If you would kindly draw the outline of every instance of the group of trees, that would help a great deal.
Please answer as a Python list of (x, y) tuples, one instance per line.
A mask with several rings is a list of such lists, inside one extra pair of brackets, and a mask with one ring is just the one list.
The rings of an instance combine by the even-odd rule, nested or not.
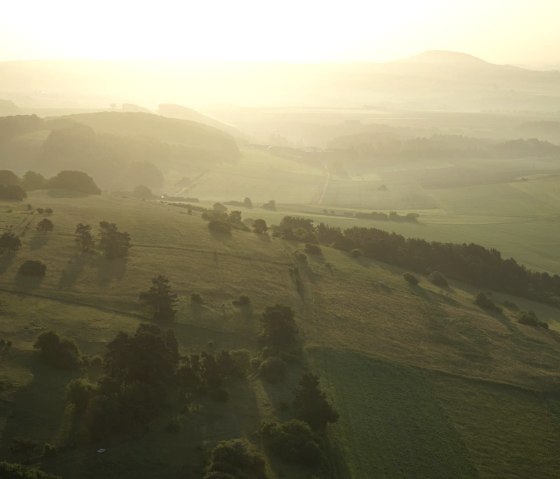
[(49, 179), (38, 173), (31, 171), (26, 172), (21, 179), (10, 170), (0, 170), (0, 199), (7, 199), (22, 200), (27, 196), (26, 192), (42, 189), (57, 189), (73, 191), (88, 194), (100, 194), (101, 191), (90, 176), (81, 171), (65, 170), (61, 171), (56, 175)]
[[(119, 231), (116, 224), (103, 221), (99, 223), (99, 248), (107, 259), (111, 260), (126, 257), (131, 246), (131, 239), (129, 233)], [(86, 225), (81, 223), (76, 226), (75, 233), (75, 241), (81, 252), (86, 253), (91, 252), (95, 245), (95, 239), (92, 233), (92, 229), (91, 225)]]
[(59, 369), (69, 369), (67, 370), (78, 369), (82, 364), (82, 358), (79, 350), (76, 344), (71, 340), (67, 338), (62, 338), (52, 330), (41, 334), (37, 339), (33, 347), (38, 350), (41, 358), (46, 364)]
[(407, 222), (412, 223), (418, 223), (419, 213), (409, 213), (405, 215), (399, 215), (396, 211), (392, 211), (388, 214), (381, 212), (376, 212), (366, 213), (358, 212), (353, 215), (359, 219), (368, 219), (380, 221)]
[(530, 271), (518, 263), (512, 258), (504, 259), (499, 251), (471, 243), (463, 244), (432, 242), (416, 238), (406, 238), (401, 235), (373, 228), (357, 227), (342, 229), (321, 223), (315, 227), (311, 219), (286, 216), (276, 229), (275, 234), (287, 239), (309, 243), (321, 243), (348, 252), (359, 250), (364, 256), (402, 267), (421, 274), (429, 274), (434, 271), (439, 271), (443, 275), (485, 289), (490, 289), (549, 303), (560, 305), (560, 276), (541, 272)]

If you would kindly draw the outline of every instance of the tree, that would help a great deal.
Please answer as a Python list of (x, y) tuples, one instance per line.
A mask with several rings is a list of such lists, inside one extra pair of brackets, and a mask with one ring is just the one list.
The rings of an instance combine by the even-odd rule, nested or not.
[(82, 363), (79, 350), (75, 343), (68, 339), (59, 337), (55, 332), (49, 331), (41, 334), (37, 339), (34, 345), (35, 349), (39, 350), (40, 355), (45, 362), (51, 366), (62, 369), (77, 369)]
[(21, 246), (21, 241), (18, 236), (11, 232), (5, 232), (0, 237), (0, 253), (15, 253)]
[(335, 423), (338, 419), (338, 414), (327, 400), (324, 392), (320, 390), (319, 379), (316, 375), (309, 373), (305, 373), (301, 379), (298, 387), (295, 392), (294, 407), (298, 418), (308, 423), (312, 429), (321, 430), (325, 428), (328, 423)]
[(60, 189), (73, 191), (88, 194), (101, 194), (101, 191), (90, 176), (81, 171), (74, 171), (66, 170), (60, 172), (54, 177), (48, 180), (47, 185), (49, 189)]
[(53, 222), (46, 218), (43, 218), (37, 225), (37, 231), (42, 232), (48, 232), (52, 231), (54, 227)]
[(251, 199), (249, 197), (245, 197), (243, 203), (244, 207), (249, 209), (254, 207), (253, 206)]
[(256, 219), (253, 223), (253, 231), (257, 234), (265, 234), (268, 229), (267, 222), (263, 219)]
[(252, 450), (246, 441), (238, 439), (221, 442), (213, 449), (211, 455), (204, 479), (267, 479), (265, 459), (259, 454)]
[(292, 346), (295, 342), (298, 330), (294, 318), (294, 311), (288, 306), (278, 304), (276, 305), (267, 307), (263, 313), (261, 322), (263, 326), (262, 337), (263, 341), (269, 345), (280, 349)]
[(275, 200), (270, 200), (270, 201), (262, 205), (262, 208), (265, 209), (273, 211), (277, 210), (276, 209), (276, 204)]
[(154, 197), (153, 193), (152, 193), (151, 189), (144, 185), (139, 185), (134, 188), (133, 192), (133, 196), (140, 199), (150, 199)]
[(174, 319), (176, 312), (175, 307), (177, 303), (177, 295), (172, 293), (168, 278), (161, 275), (158, 275), (152, 279), (152, 285), (148, 291), (140, 293), (139, 297), (140, 301), (153, 309), (153, 319), (159, 321), (170, 321)]
[(20, 201), (27, 197), (26, 192), (18, 185), (0, 185), (0, 199)]
[(85, 253), (89, 252), (94, 246), (95, 241), (91, 232), (91, 225), (85, 225), (80, 223), (76, 226), (75, 233), (75, 241), (82, 252)]
[[(22, 465), (4, 462), (0, 462), (0, 477), (4, 479), (61, 479), (60, 476), (56, 476), (48, 474), (36, 469), (30, 469)], [(34, 448), (34, 452), (36, 452), (37, 448)]]
[(83, 413), (86, 409), (89, 401), (92, 397), (94, 393), (94, 387), (88, 382), (82, 379), (75, 379), (70, 382), (66, 388), (66, 398), (69, 403), (73, 405), (77, 414)]
[(16, 175), (10, 170), (0, 170), (0, 185), (9, 186), (13, 186), (18, 185), (20, 184), (20, 180), (17, 175)]
[(130, 247), (130, 235), (125, 232), (119, 232), (116, 224), (103, 221), (99, 223), (100, 229), (100, 235), (99, 246), (106, 258), (111, 260), (113, 259), (122, 258), (126, 256)]
[(32, 191), (45, 188), (47, 185), (47, 180), (41, 174), (31, 171), (27, 171), (23, 176), (21, 183), (22, 188), (26, 191)]

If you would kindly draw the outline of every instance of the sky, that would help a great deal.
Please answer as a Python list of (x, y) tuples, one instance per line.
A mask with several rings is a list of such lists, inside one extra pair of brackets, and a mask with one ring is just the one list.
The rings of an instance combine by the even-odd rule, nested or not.
[(321, 0), (221, 0), (157, 0), (97, 0), (88, 2), (76, 0), (19, 0), (3, 2), (0, 18), (0, 60), (104, 59), (117, 60), (196, 60), (318, 62), (386, 61), (416, 54), (426, 50), (448, 50), (466, 52), (495, 63), (526, 64), (560, 64), (560, 0)]

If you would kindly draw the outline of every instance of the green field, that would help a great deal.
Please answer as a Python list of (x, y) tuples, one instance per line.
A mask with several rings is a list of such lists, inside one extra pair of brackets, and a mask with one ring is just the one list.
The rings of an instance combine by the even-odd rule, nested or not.
[[(22, 235), (23, 246), (14, 259), (2, 262), (0, 274), (0, 337), (13, 343), (12, 349), (0, 358), (0, 457), (10, 458), (9, 446), (16, 436), (67, 447), (55, 459), (38, 458), (33, 463), (64, 478), (126, 478), (139, 477), (152, 478), (199, 477), (209, 450), (221, 439), (246, 437), (258, 445), (255, 433), (261, 421), (291, 416), (282, 405), (290, 402), (299, 371), (295, 370), (285, 384), (268, 386), (255, 375), (229, 383), (230, 401), (224, 405), (203, 400), (191, 412), (184, 412), (184, 403), (177, 398), (147, 430), (95, 443), (74, 442), (79, 436), (70, 411), (64, 403), (64, 387), (76, 374), (61, 373), (42, 365), (33, 352), (33, 343), (40, 333), (51, 329), (74, 339), (84, 354), (103, 354), (105, 345), (119, 330), (131, 332), (149, 315), (138, 304), (138, 296), (158, 273), (167, 275), (180, 299), (178, 315), (172, 326), (183, 354), (208, 348), (247, 349), (257, 355), (258, 316), (264, 307), (278, 302), (293, 307), (306, 349), (304, 361), (318, 373), (341, 415), (338, 424), (328, 427), (339, 472), (332, 477), (522, 477), (515, 466), (522, 456), (522, 440), (531, 441), (531, 469), (547, 479), (558, 466), (551, 444), (560, 437), (555, 399), (548, 403), (533, 391), (558, 384), (559, 338), (557, 333), (519, 325), (513, 313), (495, 318), (473, 305), (474, 290), (458, 283), (444, 291), (423, 280), (419, 288), (410, 288), (397, 268), (363, 258), (357, 260), (326, 246), (322, 258), (311, 258), (301, 270), (303, 289), (299, 292), (288, 269), (295, 265), (294, 251), (302, 245), (237, 230), (230, 239), (214, 238), (199, 215), (162, 203), (108, 195), (96, 197), (66, 197), (41, 191), (30, 194), (27, 201), (35, 207), (51, 207), (54, 232), (43, 234), (34, 229), (41, 216), (28, 211), (25, 204), (0, 203), (0, 221)], [(76, 223), (96, 224), (105, 219), (131, 234), (133, 245), (126, 261), (108, 261), (96, 254), (86, 258), (78, 252), (72, 236)], [(26, 259), (39, 259), (47, 263), (47, 276), (39, 283), (24, 282), (17, 274), (18, 266)], [(558, 309), (513, 298), (523, 309), (533, 309), (555, 329), (560, 328)], [(306, 472), (287, 468), (268, 457), (270, 477), (308, 478)], [(254, 311), (253, 318), (244, 318), (230, 302), (243, 294), (250, 296)], [(290, 211), (268, 212), (255, 208), (243, 216), (266, 217), (271, 222)], [(193, 312), (188, 303), (192, 292), (199, 292), (206, 302), (201, 312)], [(176, 436), (165, 431), (167, 421), (178, 416), (182, 428)], [(516, 414), (516, 422), (508, 424), (507, 414)], [(432, 228), (422, 224), (408, 228)], [(108, 451), (97, 455), (98, 447)]]

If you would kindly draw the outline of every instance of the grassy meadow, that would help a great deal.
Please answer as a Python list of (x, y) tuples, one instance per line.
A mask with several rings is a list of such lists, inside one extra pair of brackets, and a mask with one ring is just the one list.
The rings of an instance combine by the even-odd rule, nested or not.
[[(32, 346), (39, 333), (50, 330), (74, 339), (84, 354), (99, 355), (118, 331), (132, 332), (150, 315), (138, 304), (138, 292), (148, 289), (152, 276), (165, 274), (179, 296), (178, 314), (172, 327), (183, 354), (210, 348), (246, 349), (256, 354), (260, 311), (277, 302), (293, 307), (305, 349), (304, 362), (317, 372), (341, 416), (337, 425), (329, 426), (337, 472), (333, 477), (371, 478), (456, 477), (519, 478), (530, 469), (537, 477), (552, 478), (560, 465), (552, 447), (560, 437), (557, 399), (547, 399), (539, 390), (558, 386), (560, 313), (553, 308), (513, 298), (524, 309), (532, 309), (552, 326), (550, 332), (518, 324), (514, 312), (495, 317), (472, 304), (477, 291), (459, 283), (443, 290), (423, 279), (417, 288), (406, 284), (398, 268), (324, 247), (322, 257), (309, 257), (306, 265), (299, 264), (303, 287), (298, 288), (289, 270), (297, 264), (293, 253), (303, 245), (248, 232), (234, 231), (231, 239), (215, 238), (200, 215), (156, 201), (144, 201), (120, 195), (73, 197), (38, 190), (26, 199), (33, 207), (52, 208), (53, 232), (37, 233), (36, 224), (43, 217), (19, 203), (0, 202), (0, 222), (22, 235), (23, 246), (13, 259), (3, 261), (0, 271), (0, 338), (12, 341), (13, 347), (0, 357), (0, 453), (7, 458), (13, 438), (25, 437), (65, 447), (56, 458), (36, 459), (37, 466), (66, 478), (133, 478), (141, 469), (145, 478), (199, 477), (210, 449), (220, 440), (244, 436), (258, 445), (255, 433), (262, 421), (287, 417), (299, 371), (294, 371), (284, 384), (270, 386), (254, 374), (229, 384), (230, 400), (224, 405), (205, 400), (187, 409), (184, 398), (176, 398), (146, 431), (84, 445), (64, 399), (65, 386), (76, 374), (61, 373), (39, 363)], [(132, 247), (126, 260), (107, 261), (98, 254), (80, 255), (72, 236), (77, 223), (96, 225), (102, 220), (113, 222), (132, 236)], [(47, 274), (39, 284), (20, 279), (17, 269), (26, 259), (39, 259), (47, 264)], [(272, 478), (308, 478), (307, 472), (283, 466), (267, 455), (269, 472)], [(242, 210), (245, 217), (263, 217), (273, 224), (284, 214), (299, 211), (282, 205), (280, 211)], [(244, 317), (231, 303), (244, 293), (252, 299), (253, 315)], [(188, 297), (196, 292), (204, 297), (204, 308), (194, 311)], [(168, 419), (177, 417), (181, 427), (177, 435), (164, 431)], [(399, 226), (413, 230), (438, 231), (435, 223)], [(511, 298), (494, 294), (498, 302)]]

